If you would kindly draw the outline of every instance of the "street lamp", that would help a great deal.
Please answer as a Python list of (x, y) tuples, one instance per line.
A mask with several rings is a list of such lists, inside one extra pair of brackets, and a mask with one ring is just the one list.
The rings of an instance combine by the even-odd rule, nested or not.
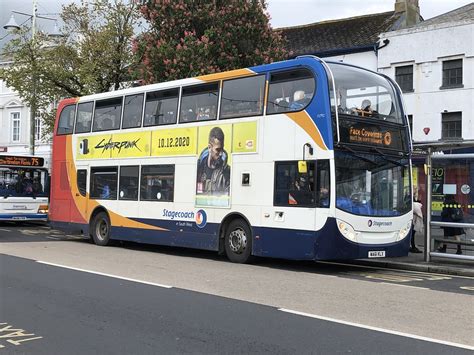
[[(29, 145), (30, 155), (35, 155), (35, 145), (36, 123), (36, 87), (37, 83), (36, 72), (36, 63), (37, 62), (33, 61), (32, 76), (32, 97), (33, 99), (30, 104), (30, 134)], [(34, 44), (36, 32), (36, 19), (38, 18), (55, 21), (55, 26), (53, 32), (48, 35), (48, 37), (55, 38), (63, 37), (57, 26), (57, 20), (53, 18), (37, 15), (37, 0), (33, 0), (33, 13), (31, 14), (16, 11), (12, 11), (12, 13), (27, 16), (31, 19), (32, 23), (31, 30), (31, 40)], [(13, 14), (12, 14), (7, 24), (2, 27), (8, 31), (13, 31), (18, 30), (22, 27), (17, 24)]]

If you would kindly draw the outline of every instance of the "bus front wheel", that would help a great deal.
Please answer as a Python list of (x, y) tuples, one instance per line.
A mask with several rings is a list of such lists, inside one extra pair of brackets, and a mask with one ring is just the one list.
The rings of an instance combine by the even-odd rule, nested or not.
[(226, 229), (225, 240), (225, 248), (226, 254), (228, 258), (231, 262), (238, 263), (246, 263), (250, 261), (252, 248), (252, 237), (250, 229), (247, 223), (240, 219), (236, 219), (231, 222)]
[(96, 245), (105, 246), (109, 244), (110, 238), (110, 232), (111, 226), (110, 219), (105, 212), (99, 212), (94, 218), (92, 222), (91, 228), (91, 232), (93, 240)]

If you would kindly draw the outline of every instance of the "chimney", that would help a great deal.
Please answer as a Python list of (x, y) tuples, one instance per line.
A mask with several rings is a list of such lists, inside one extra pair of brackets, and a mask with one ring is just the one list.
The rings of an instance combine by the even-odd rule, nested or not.
[(402, 13), (402, 23), (400, 28), (406, 28), (414, 25), (420, 22), (420, 15), (419, 0), (396, 0), (395, 5), (395, 13)]

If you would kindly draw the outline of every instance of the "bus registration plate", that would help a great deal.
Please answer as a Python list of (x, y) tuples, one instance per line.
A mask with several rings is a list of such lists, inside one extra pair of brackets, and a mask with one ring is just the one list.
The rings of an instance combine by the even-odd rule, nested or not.
[(374, 258), (385, 257), (385, 251), (369, 251), (368, 253), (368, 257), (370, 258)]

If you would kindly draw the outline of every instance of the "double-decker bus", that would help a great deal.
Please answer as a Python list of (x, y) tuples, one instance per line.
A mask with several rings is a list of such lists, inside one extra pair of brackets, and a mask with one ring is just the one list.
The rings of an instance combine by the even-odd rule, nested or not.
[(54, 135), (50, 220), (53, 227), (89, 235), (97, 245), (107, 245), (112, 239), (211, 250), (225, 253), (232, 262), (246, 262), (252, 256), (320, 260), (402, 256), (408, 253), (412, 217), (409, 126), (404, 114), (400, 90), (388, 77), (360, 68), (339, 63), (327, 63), (315, 57), (308, 56), (266, 65), (64, 100), (59, 105)]
[(0, 221), (39, 221), (46, 222), (48, 218), (49, 194), (49, 177), (47, 169), (44, 166), (44, 159), (40, 157), (28, 156), (0, 155)]

